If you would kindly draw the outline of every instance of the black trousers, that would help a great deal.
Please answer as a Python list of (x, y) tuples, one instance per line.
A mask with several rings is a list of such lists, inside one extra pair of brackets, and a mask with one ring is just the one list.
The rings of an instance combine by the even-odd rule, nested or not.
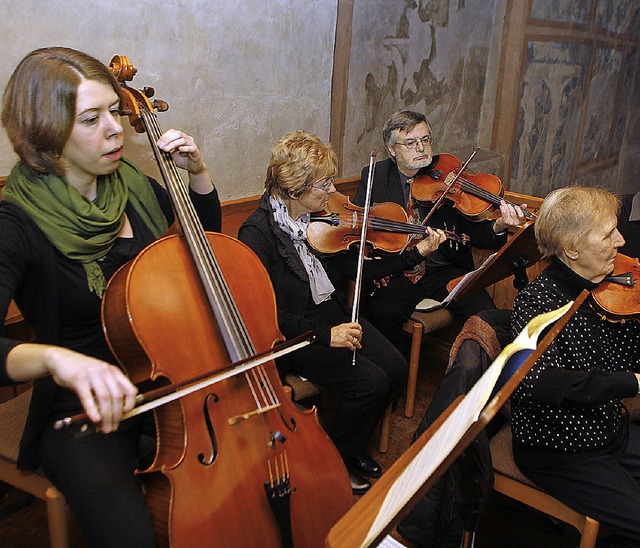
[[(466, 270), (457, 266), (452, 265), (445, 267), (428, 270), (424, 277), (414, 284), (403, 274), (392, 277), (387, 285), (376, 290), (367, 302), (366, 316), (396, 347), (401, 348), (403, 339), (402, 325), (411, 315), (420, 301), (426, 298), (442, 301), (448, 294), (446, 286), (449, 281), (466, 274)], [(447, 308), (462, 321), (483, 310), (495, 308), (495, 304), (485, 289), (468, 295), (463, 300), (451, 302)]]
[(514, 447), (516, 462), (525, 475), (552, 495), (574, 509), (597, 520), (608, 528), (617, 538), (619, 546), (640, 546), (640, 427), (633, 423), (628, 423), (628, 434), (623, 436), (607, 455), (588, 455), (582, 454), (541, 457), (537, 451), (535, 458), (521, 458), (521, 451)]
[(408, 364), (403, 355), (374, 327), (364, 319), (360, 319), (363, 330), (362, 349), (357, 350), (355, 366), (352, 362), (353, 352), (344, 348), (333, 348), (313, 344), (294, 353), (290, 371), (332, 390), (338, 397), (337, 408), (330, 424), (325, 426), (327, 433), (342, 454), (349, 456), (359, 456), (365, 453), (369, 439), (388, 405), (403, 393), (408, 374)]
[(109, 434), (95, 433), (76, 438), (64, 431), (56, 431), (50, 426), (42, 434), (39, 447), (41, 465), (46, 474), (63, 494), (90, 546), (109, 548), (116, 547), (147, 548), (156, 547), (155, 533), (139, 480), (134, 474), (142, 456), (148, 456), (155, 448), (153, 438), (144, 433), (153, 427), (152, 417), (148, 414), (123, 422), (117, 431)]

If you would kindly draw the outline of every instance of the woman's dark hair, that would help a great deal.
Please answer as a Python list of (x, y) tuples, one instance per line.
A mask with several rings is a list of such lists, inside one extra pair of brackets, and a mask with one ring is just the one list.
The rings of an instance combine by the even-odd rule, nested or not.
[(62, 176), (64, 172), (60, 157), (74, 124), (78, 88), (84, 79), (111, 85), (118, 96), (122, 96), (119, 84), (106, 66), (88, 54), (67, 47), (51, 47), (34, 50), (22, 59), (11, 76), (3, 95), (2, 112), (2, 122), (15, 151), (23, 164), (33, 172), (47, 173)]

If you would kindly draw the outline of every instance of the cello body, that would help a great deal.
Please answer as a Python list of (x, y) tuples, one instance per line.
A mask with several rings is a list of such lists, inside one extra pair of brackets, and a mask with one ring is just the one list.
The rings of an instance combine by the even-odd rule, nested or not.
[[(208, 546), (322, 546), (329, 529), (350, 507), (352, 500), (350, 484), (342, 459), (318, 423), (315, 410), (301, 411), (285, 396), (274, 362), (226, 380), (154, 410), (157, 433), (157, 453), (149, 468), (138, 472), (144, 487), (160, 546), (189, 547)], [(150, 380), (169, 384), (228, 366), (231, 360), (221, 340), (221, 329), (211, 309), (183, 236), (171, 235), (154, 242), (111, 278), (103, 302), (103, 323), (110, 348), (135, 383)], [(221, 234), (205, 233), (250, 338), (258, 352), (268, 350), (283, 338), (277, 326), (275, 296), (266, 270), (251, 250), (239, 241)]]

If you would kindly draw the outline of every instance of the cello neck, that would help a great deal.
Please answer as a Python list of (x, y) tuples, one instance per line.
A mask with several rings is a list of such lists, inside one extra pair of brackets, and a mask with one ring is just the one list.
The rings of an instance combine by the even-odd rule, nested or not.
[(177, 218), (212, 311), (214, 315), (226, 348), (232, 361), (239, 361), (255, 354), (255, 349), (214, 253), (188, 194), (188, 186), (183, 180), (171, 155), (158, 147), (157, 142), (162, 134), (156, 115), (147, 108), (140, 108), (140, 115), (144, 126)]

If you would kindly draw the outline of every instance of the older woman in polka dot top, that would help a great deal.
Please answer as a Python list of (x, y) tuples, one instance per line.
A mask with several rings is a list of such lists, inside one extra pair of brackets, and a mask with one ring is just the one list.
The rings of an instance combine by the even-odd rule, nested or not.
[[(616, 546), (640, 546), (640, 428), (626, 419), (620, 399), (638, 395), (640, 381), (640, 322), (613, 323), (600, 316), (586, 303), (574, 316), (520, 385), (513, 397), (513, 421), (514, 455), (518, 465), (526, 475), (558, 499), (605, 524), (612, 533)], [(514, 304), (512, 331), (518, 334), (530, 319), (539, 314), (555, 309), (576, 298), (583, 289), (592, 289), (613, 271), (613, 261), (624, 240), (617, 228), (618, 199), (603, 189), (573, 186), (552, 191), (545, 200), (535, 227), (536, 236), (542, 255), (551, 258), (552, 264), (519, 294)]]

